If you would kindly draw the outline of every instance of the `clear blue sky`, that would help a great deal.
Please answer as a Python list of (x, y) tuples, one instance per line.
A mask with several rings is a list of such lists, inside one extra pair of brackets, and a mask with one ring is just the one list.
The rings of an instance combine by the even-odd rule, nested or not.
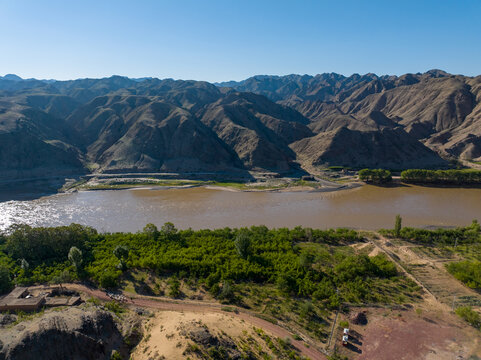
[(408, 72), (422, 72), (436, 67), (449, 72), (470, 75), (481, 75), (481, 0), (386, 0), (314, 1), (250, 0), (151, 0), (77, 0), (0, 0), (0, 74), (15, 73), (23, 77), (67, 79), (83, 77), (103, 77), (115, 74), (133, 77), (152, 76), (161, 78), (190, 79), (213, 81), (240, 80), (256, 74), (314, 74), (326, 72), (335, 72), (347, 75), (354, 73), (401, 74)]

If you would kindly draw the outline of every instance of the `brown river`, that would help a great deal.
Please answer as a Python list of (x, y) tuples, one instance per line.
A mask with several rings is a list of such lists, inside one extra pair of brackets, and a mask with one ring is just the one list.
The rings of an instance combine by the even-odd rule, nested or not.
[(481, 219), (481, 188), (440, 188), (408, 186), (390, 188), (364, 186), (356, 189), (325, 193), (317, 192), (237, 192), (204, 188), (150, 190), (144, 189), (105, 191), (89, 191), (67, 194), (59, 194), (26, 201), (0, 201), (0, 230), (14, 223), (25, 223), (35, 226), (52, 226), (69, 224), (73, 222), (92, 226), (101, 231), (138, 231), (147, 223), (153, 223), (159, 226), (168, 221), (172, 222), (179, 228), (205, 228), (238, 227), (264, 224), (269, 227), (293, 227), (299, 225), (316, 228), (345, 227), (360, 229), (374, 229), (392, 227), (396, 213), (402, 216), (404, 225), (421, 227), (432, 226), (456, 226), (467, 225), (474, 219)]

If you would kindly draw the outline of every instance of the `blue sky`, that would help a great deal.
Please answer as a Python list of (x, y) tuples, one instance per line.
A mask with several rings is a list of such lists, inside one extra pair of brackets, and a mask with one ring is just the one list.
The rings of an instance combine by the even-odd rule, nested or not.
[(213, 81), (240, 80), (256, 74), (311, 74), (334, 72), (349, 75), (353, 73), (400, 74), (439, 68), (449, 72), (470, 75), (481, 75), (481, 1), (477, 0), (397, 0), (304, 1), (234, 0), (156, 0), (95, 0), (68, 1), (62, 0), (0, 0), (0, 74), (15, 73), (23, 77), (67, 79), (86, 77), (103, 77), (116, 74), (134, 77), (152, 76), (162, 78), (189, 79)]

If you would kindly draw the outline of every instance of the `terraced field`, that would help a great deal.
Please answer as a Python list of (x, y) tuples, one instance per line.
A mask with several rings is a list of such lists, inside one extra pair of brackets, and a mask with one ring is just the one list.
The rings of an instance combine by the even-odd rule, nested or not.
[(425, 264), (408, 264), (407, 267), (410, 272), (434, 295), (439, 302), (451, 307), (457, 307), (467, 305), (475, 307), (481, 307), (481, 296), (472, 290), (466, 287), (450, 275), (444, 268), (444, 263), (427, 263)]
[(445, 265), (450, 262), (461, 260), (459, 256), (448, 249), (415, 245), (399, 240), (388, 240), (380, 236), (376, 243), (389, 254), (409, 273), (440, 303), (448, 307), (453, 308), (466, 305), (481, 309), (481, 294), (480, 294), (464, 285), (447, 272)]

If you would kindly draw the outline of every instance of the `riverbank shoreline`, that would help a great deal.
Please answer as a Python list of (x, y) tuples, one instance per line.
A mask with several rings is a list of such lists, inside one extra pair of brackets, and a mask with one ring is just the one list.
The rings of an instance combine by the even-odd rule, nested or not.
[(124, 182), (119, 184), (118, 182), (110, 183), (85, 183), (80, 186), (75, 186), (58, 193), (69, 193), (81, 191), (142, 190), (157, 190), (186, 189), (200, 187), (211, 190), (216, 190), (238, 192), (329, 192), (353, 189), (363, 186), (365, 183), (354, 181), (343, 183), (336, 183), (324, 180), (319, 181), (305, 182), (288, 178), (276, 179), (276, 183), (266, 183), (262, 182), (250, 183), (227, 183), (211, 181), (200, 182), (195, 180), (189, 185), (190, 180), (182, 179), (178, 179), (172, 180), (180, 183), (175, 185), (170, 181), (166, 183), (158, 182), (148, 183), (134, 183)]

